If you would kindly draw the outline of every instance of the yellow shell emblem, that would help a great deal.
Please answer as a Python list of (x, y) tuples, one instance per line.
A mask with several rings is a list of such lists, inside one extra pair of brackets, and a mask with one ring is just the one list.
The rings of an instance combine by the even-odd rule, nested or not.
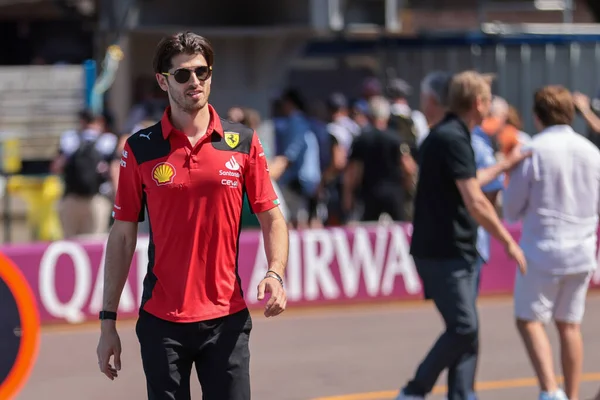
[(158, 185), (162, 185), (172, 183), (175, 175), (175, 169), (170, 163), (164, 162), (156, 165), (153, 170), (152, 175), (153, 179)]

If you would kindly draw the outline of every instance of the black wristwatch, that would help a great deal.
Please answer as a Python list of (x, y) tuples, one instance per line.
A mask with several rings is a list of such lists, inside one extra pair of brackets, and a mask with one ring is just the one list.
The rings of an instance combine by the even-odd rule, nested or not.
[(99, 319), (102, 320), (107, 320), (105, 319), (113, 320), (117, 321), (117, 314), (116, 312), (108, 311), (100, 311), (99, 315)]

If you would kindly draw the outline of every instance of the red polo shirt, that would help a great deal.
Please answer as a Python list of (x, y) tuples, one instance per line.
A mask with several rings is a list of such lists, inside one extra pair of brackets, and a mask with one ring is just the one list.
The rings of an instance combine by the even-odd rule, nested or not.
[(246, 307), (237, 270), (238, 244), (244, 192), (248, 197), (253, 212), (260, 213), (276, 207), (279, 203), (270, 180), (265, 155), (257, 135), (252, 129), (220, 119), (215, 110), (209, 105), (211, 119), (206, 135), (193, 147), (183, 133), (175, 129), (170, 122), (168, 107), (160, 123), (137, 132), (128, 139), (123, 152), (113, 217), (117, 220), (132, 222), (144, 221), (144, 207), (147, 207), (150, 228), (149, 261), (142, 299), (142, 309), (158, 317), (173, 322), (191, 322), (211, 319), (235, 313)]

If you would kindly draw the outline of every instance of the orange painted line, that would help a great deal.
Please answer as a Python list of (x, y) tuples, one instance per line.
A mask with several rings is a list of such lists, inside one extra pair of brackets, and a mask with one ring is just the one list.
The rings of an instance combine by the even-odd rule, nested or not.
[[(513, 379), (492, 381), (486, 381), (480, 382), (475, 385), (478, 392), (485, 391), (489, 391), (503, 389), (511, 389), (525, 387), (533, 387), (538, 386), (537, 378), (517, 378)], [(384, 400), (393, 399), (399, 394), (399, 389), (393, 390), (359, 393), (333, 396), (314, 398), (310, 400)], [(581, 382), (595, 382), (600, 381), (600, 373), (587, 373), (582, 375)], [(442, 394), (447, 393), (447, 387), (444, 385), (439, 385), (434, 387), (432, 394)], [(563, 377), (556, 377), (559, 383), (563, 382)]]
[(12, 399), (21, 389), (30, 375), (32, 369), (39, 350), (40, 330), (40, 321), (35, 298), (32, 290), (19, 268), (17, 268), (9, 258), (0, 253), (0, 278), (6, 283), (16, 302), (20, 318), (21, 338), (20, 345), (15, 362), (6, 378), (4, 382), (0, 382), (0, 399)]
[[(427, 307), (433, 307), (432, 302), (419, 299), (400, 300), (394, 299), (389, 300), (376, 300), (370, 301), (329, 304), (294, 306), (289, 306), (287, 310), (272, 320), (278, 320), (286, 318), (309, 317), (326, 315), (332, 313), (344, 313), (367, 312), (374, 309), (381, 311), (387, 310), (396, 311), (402, 311), (419, 309)], [(65, 322), (55, 322), (43, 324), (41, 329), (43, 333), (66, 333), (87, 332), (97, 330), (99, 331), (99, 321), (95, 320), (89, 320), (81, 323), (73, 324)], [(494, 294), (482, 296), (478, 299), (478, 306), (489, 305), (507, 304), (512, 302), (512, 294)], [(136, 323), (137, 317), (122, 318), (117, 322), (118, 326), (129, 326)], [(256, 319), (266, 319), (262, 316), (263, 311), (261, 307), (250, 307), (251, 316)], [(588, 293), (588, 298), (600, 298), (600, 289), (591, 289)]]

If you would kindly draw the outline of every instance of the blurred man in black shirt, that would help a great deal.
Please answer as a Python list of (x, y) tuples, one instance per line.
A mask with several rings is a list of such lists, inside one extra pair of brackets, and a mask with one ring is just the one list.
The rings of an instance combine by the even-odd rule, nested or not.
[(383, 97), (377, 96), (369, 99), (369, 108), (372, 124), (367, 128), (354, 140), (350, 153), (344, 188), (344, 209), (348, 212), (353, 208), (354, 192), (357, 185), (361, 185), (360, 193), (364, 206), (364, 210), (361, 220), (366, 221), (377, 221), (383, 213), (388, 214), (394, 221), (403, 221), (406, 217), (403, 206), (403, 202), (407, 186), (412, 184), (416, 170), (416, 165), (412, 159), (409, 148), (397, 133), (387, 128), (391, 112), (389, 102)]
[(478, 223), (503, 244), (509, 256), (516, 261), (523, 274), (526, 264), (522, 251), (500, 221), (493, 206), (480, 189), (493, 174), (483, 173), (481, 177), (477, 171), (470, 133), (476, 125), (480, 124), (489, 111), (491, 100), (490, 82), (477, 72), (467, 71), (452, 77), (448, 95), (449, 112), (441, 122), (432, 128), (419, 150), (419, 168), (420, 172), (416, 195), (411, 250), (418, 272), (422, 280), (426, 298), (433, 300), (445, 323), (446, 328), (417, 370), (414, 377), (399, 394), (397, 400), (422, 399), (429, 394), (442, 371), (448, 368), (448, 400), (467, 400), (473, 386), (478, 352), (478, 339), (479, 327), (475, 297), (477, 251), (476, 244)]

